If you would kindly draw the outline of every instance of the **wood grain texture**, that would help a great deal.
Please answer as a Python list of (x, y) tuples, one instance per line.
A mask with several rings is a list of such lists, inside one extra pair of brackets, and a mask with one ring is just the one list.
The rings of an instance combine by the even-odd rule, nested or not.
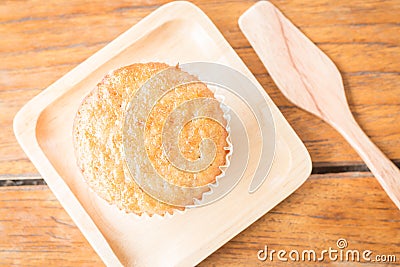
[[(8, 38), (0, 38), (0, 54), (2, 61), (0, 68), (0, 124), (0, 175), (17, 174), (25, 173), (30, 175), (37, 172), (17, 144), (11, 129), (11, 122), (17, 110), (31, 98), (130, 27), (166, 1), (114, 1), (110, 3), (102, 1), (56, 1), (3, 1), (0, 7), (0, 34)], [(400, 116), (400, 73), (400, 41), (398, 15), (400, 11), (399, 1), (361, 1), (357, 0), (332, 2), (327, 0), (307, 1), (278, 1), (273, 2), (309, 37), (317, 43), (321, 49), (329, 55), (338, 66), (342, 73), (350, 107), (361, 126), (377, 145), (393, 160), (400, 161), (400, 124), (396, 123)], [(276, 103), (305, 143), (316, 166), (324, 166), (361, 164), (359, 157), (339, 134), (318, 119), (293, 106), (279, 92), (237, 26), (237, 18), (255, 2), (251, 1), (238, 1), (218, 2), (194, 1), (215, 23)]]
[[(296, 190), (311, 174), (311, 158), (300, 140), (252, 74), (209, 19), (198, 7), (187, 2), (175, 2), (161, 7), (49, 87), (22, 108), (14, 119), (14, 132), (20, 144), (55, 194), (98, 254), (107, 265), (115, 266), (119, 260), (124, 266), (164, 266), (165, 262), (172, 266), (190, 266), (196, 264), (234, 237)], [(224, 92), (225, 102), (235, 112), (238, 119), (232, 118), (232, 141), (238, 154), (232, 157), (230, 172), (235, 173), (245, 170), (240, 180), (228, 194), (211, 205), (205, 205), (200, 209), (190, 209), (181, 214), (162, 220), (158, 218), (148, 221), (129, 214), (119, 212), (117, 208), (111, 207), (88, 188), (76, 163), (71, 132), (78, 107), (82, 100), (108, 71), (135, 62), (148, 62), (155, 59), (172, 65), (178, 62), (208, 61), (222, 63), (240, 71), (254, 82), (255, 87), (247, 87), (247, 80), (238, 79), (233, 86), (220, 81), (239, 94), (244, 101), (238, 100), (234, 93)], [(268, 172), (268, 177), (255, 192), (251, 192), (256, 176), (265, 176), (272, 151), (274, 155), (273, 165)], [(226, 71), (210, 63), (204, 77)], [(247, 133), (249, 145), (240, 144)], [(258, 170), (258, 159), (264, 163)], [(274, 152), (269, 141), (273, 138)], [(259, 147), (268, 152), (260, 154)], [(252, 112), (247, 108), (245, 103), (252, 107)], [(228, 189), (232, 181), (226, 180)], [(241, 120), (244, 130), (240, 129)], [(156, 255), (152, 250), (159, 250)]]
[[(260, 262), (257, 258), (257, 251), (268, 245), (270, 249), (302, 250), (311, 249), (318, 251), (331, 247), (335, 248), (337, 239), (345, 238), (349, 244), (348, 249), (372, 250), (374, 254), (396, 255), (398, 265), (400, 256), (400, 212), (381, 189), (374, 177), (364, 173), (347, 173), (332, 175), (313, 175), (303, 186), (287, 199), (200, 264), (200, 266), (269, 266), (268, 261)], [(0, 265), (5, 266), (20, 264), (32, 266), (55, 265), (70, 266), (83, 265), (88, 266), (101, 265), (101, 261), (65, 212), (47, 186), (27, 186), (0, 188), (0, 214), (2, 231), (0, 233)], [(316, 262), (311, 262), (308, 266), (321, 266)], [(275, 266), (281, 263), (277, 261), (273, 261)], [(331, 266), (339, 264), (331, 262)], [(323, 265), (330, 264), (328, 260)], [(382, 266), (391, 266), (387, 263)]]
[[(336, 241), (340, 238), (345, 238), (348, 243), (348, 249), (357, 249), (361, 251), (368, 249), (372, 250), (374, 255), (382, 254), (389, 255), (400, 255), (400, 212), (381, 189), (375, 178), (368, 174), (360, 173), (347, 173), (332, 175), (312, 175), (308, 181), (297, 191), (282, 203), (216, 252), (204, 261), (200, 266), (270, 266), (268, 265), (279, 266), (287, 264), (277, 260), (261, 262), (257, 260), (257, 252), (266, 245), (271, 249), (279, 250), (284, 249), (288, 251), (295, 249), (301, 251), (308, 249), (314, 249), (317, 253), (330, 247), (336, 248)], [(327, 260), (323, 264), (314, 262), (307, 262), (307, 266), (324, 266), (329, 265), (336, 266), (341, 264)], [(364, 262), (363, 266), (377, 266), (377, 262), (368, 264)], [(382, 266), (391, 265), (385, 262)], [(395, 264), (399, 264), (398, 256)], [(351, 266), (357, 265), (353, 262)]]
[(13, 187), (0, 187), (0, 260), (0, 266), (13, 266), (17, 265), (32, 266), (41, 266), (45, 265), (58, 266), (92, 266), (103, 265), (100, 259), (56, 199), (47, 186), (15, 186)]
[[(44, 1), (34, 0), (20, 1), (6, 0), (0, 2), (0, 37), (0, 55), (2, 59), (0, 70), (0, 176), (18, 179), (22, 176), (37, 177), (38, 173), (17, 144), (12, 131), (12, 119), (21, 106), (45, 88), (148, 14), (167, 1), (141, 0), (94, 1), (62, 0)], [(400, 3), (396, 0), (381, 1), (341, 0), (332, 2), (327, 0), (272, 0), (302, 31), (330, 56), (340, 69), (351, 110), (362, 127), (371, 138), (392, 160), (400, 162), (400, 99), (400, 44), (399, 25)], [(375, 179), (368, 175), (354, 173), (350, 174), (315, 175), (297, 192), (202, 263), (205, 266), (229, 266), (270, 265), (256, 261), (256, 252), (266, 244), (276, 249), (283, 247), (300, 249), (311, 248), (321, 250), (333, 245), (339, 237), (346, 237), (351, 246), (370, 249), (382, 254), (396, 253), (400, 258), (399, 212), (381, 189)], [(24, 258), (24, 265), (41, 266), (52, 260), (53, 265), (84, 265), (88, 266), (101, 265), (101, 261), (76, 227), (71, 227), (55, 222), (50, 216), (70, 225), (71, 220), (48, 189), (36, 186), (27, 188), (1, 188), (0, 227), (0, 265), (21, 265)], [(257, 78), (305, 143), (311, 154), (315, 166), (347, 166), (361, 163), (359, 157), (337, 132), (317, 118), (295, 107), (279, 92), (251, 47), (238, 28), (236, 19), (255, 2), (253, 1), (215, 1), (195, 0), (196, 4), (210, 17)], [(62, 239), (45, 234), (46, 227)], [(44, 202), (34, 201), (36, 197)], [(62, 250), (69, 254), (57, 253)]]
[(339, 132), (357, 152), (377, 179), (393, 202), (400, 208), (400, 170), (382, 153), (357, 124), (349, 108), (345, 94), (341, 75), (332, 60), (324, 53), (294, 25), (281, 12), (278, 8), (268, 1), (260, 1), (245, 12), (239, 19), (239, 26), (249, 41), (278, 87), (282, 92), (292, 103), (324, 120)]

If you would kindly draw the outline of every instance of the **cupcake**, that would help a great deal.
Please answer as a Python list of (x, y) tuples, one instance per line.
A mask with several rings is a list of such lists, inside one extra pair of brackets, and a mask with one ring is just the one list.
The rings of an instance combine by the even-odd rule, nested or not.
[[(128, 213), (134, 213), (138, 215), (147, 214), (152, 215), (157, 214), (162, 216), (184, 208), (165, 203), (146, 193), (142, 189), (128, 173), (123, 146), (123, 126), (127, 108), (130, 101), (141, 86), (152, 77), (171, 66), (163, 63), (140, 63), (120, 68), (106, 75), (89, 94), (83, 101), (79, 108), (74, 122), (73, 131), (74, 147), (78, 165), (88, 186), (100, 197), (109, 203)], [(214, 93), (203, 83), (197, 82), (179, 86), (175, 89), (169, 91), (159, 99), (150, 112), (144, 127), (144, 144), (150, 164), (163, 179), (178, 186), (189, 187), (203, 186), (215, 182), (217, 176), (221, 174), (221, 167), (226, 164), (228, 134), (225, 128), (211, 119), (207, 118), (199, 118), (191, 121), (184, 125), (178, 136), (179, 149), (182, 155), (189, 160), (196, 160), (202, 156), (199, 149), (200, 144), (203, 139), (211, 139), (215, 145), (215, 155), (213, 161), (207, 168), (197, 172), (191, 172), (180, 169), (169, 161), (162, 148), (162, 131), (169, 114), (180, 105), (185, 102), (198, 98), (214, 98)], [(222, 112), (221, 109), (214, 112)]]

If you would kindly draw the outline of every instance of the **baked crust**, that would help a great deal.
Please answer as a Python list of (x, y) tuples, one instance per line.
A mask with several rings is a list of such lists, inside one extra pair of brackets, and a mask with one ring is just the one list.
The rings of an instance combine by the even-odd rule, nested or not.
[[(167, 212), (172, 213), (174, 209), (182, 209), (158, 201), (147, 194), (131, 179), (125, 176), (126, 171), (123, 157), (122, 130), (125, 110), (130, 100), (138, 88), (152, 76), (169, 66), (163, 63), (138, 63), (118, 69), (107, 75), (103, 79), (84, 100), (79, 108), (74, 123), (73, 134), (75, 151), (78, 165), (87, 183), (101, 198), (127, 212), (133, 212), (139, 215), (145, 212), (150, 215), (156, 214), (163, 215)], [(213, 93), (201, 82), (182, 86), (169, 92), (154, 106), (146, 124), (145, 133), (145, 146), (151, 163), (160, 175), (173, 184), (184, 186), (200, 186), (215, 181), (216, 176), (222, 173), (219, 167), (225, 165), (227, 151), (225, 151), (227, 134), (226, 130), (215, 122), (209, 119), (196, 119), (185, 125), (180, 134), (179, 145), (182, 154), (189, 159), (193, 160), (199, 157), (199, 144), (203, 138), (211, 138), (216, 145), (217, 151), (214, 161), (209, 168), (196, 174), (179, 170), (172, 165), (162, 153), (161, 144), (162, 128), (169, 113), (177, 106), (185, 101), (200, 97), (214, 98)]]

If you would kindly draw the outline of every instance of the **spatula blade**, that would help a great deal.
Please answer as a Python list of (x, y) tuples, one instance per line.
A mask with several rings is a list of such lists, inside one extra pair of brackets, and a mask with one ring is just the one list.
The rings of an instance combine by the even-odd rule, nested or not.
[(270, 75), (278, 87), (287, 98), (295, 104), (312, 113), (320, 117), (330, 116), (324, 113), (321, 106), (325, 107), (336, 101), (331, 101), (333, 97), (341, 100), (345, 99), (341, 75), (333, 62), (297, 28), (271, 3), (267, 1), (260, 1), (247, 10), (239, 19), (239, 26), (246, 37), (267, 69)]

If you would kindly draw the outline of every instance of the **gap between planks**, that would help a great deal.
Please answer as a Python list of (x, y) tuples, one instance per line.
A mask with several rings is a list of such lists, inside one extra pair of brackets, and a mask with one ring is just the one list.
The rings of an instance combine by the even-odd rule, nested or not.
[[(39, 173), (34, 173), (32, 174), (6, 174), (0, 175), (0, 186), (14, 186), (37, 185), (46, 185), (46, 183)], [(346, 165), (341, 165), (327, 166), (323, 163), (314, 163), (314, 166), (312, 170), (312, 174), (316, 174), (320, 175), (327, 174), (347, 173), (370, 172), (366, 165), (362, 164)], [(400, 169), (400, 160), (395, 160), (394, 163)]]

